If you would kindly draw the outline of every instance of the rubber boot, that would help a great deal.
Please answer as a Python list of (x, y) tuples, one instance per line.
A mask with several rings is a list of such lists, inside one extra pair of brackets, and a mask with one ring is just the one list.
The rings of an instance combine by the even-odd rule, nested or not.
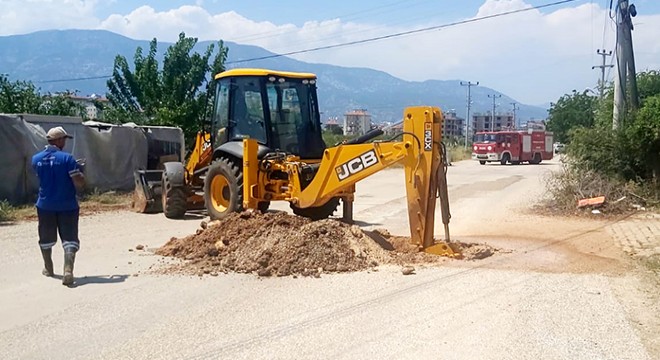
[(41, 249), (41, 251), (44, 263), (44, 268), (41, 273), (45, 276), (51, 277), (54, 275), (53, 262), (51, 257), (52, 253), (52, 249)]
[(66, 251), (64, 255), (64, 272), (62, 280), (62, 284), (66, 286), (73, 285), (74, 281), (73, 271), (75, 259), (75, 252)]

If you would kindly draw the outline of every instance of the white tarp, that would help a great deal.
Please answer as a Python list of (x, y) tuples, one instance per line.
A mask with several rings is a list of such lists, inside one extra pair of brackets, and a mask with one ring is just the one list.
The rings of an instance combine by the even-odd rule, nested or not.
[(41, 127), (28, 123), (22, 119), (4, 116), (0, 115), (0, 142), (3, 148), (0, 158), (0, 200), (5, 199), (14, 204), (24, 203), (31, 200), (31, 194), (35, 194), (38, 190), (38, 182), (31, 166), (31, 157), (47, 144), (45, 131)]
[[(38, 190), (38, 181), (31, 167), (31, 157), (46, 146), (45, 134), (51, 127), (62, 126), (75, 139), (69, 139), (64, 150), (73, 154), (76, 159), (86, 159), (85, 173), (88, 189), (96, 189), (100, 191), (115, 190), (131, 190), (134, 186), (134, 169), (148, 169), (149, 153), (158, 152), (161, 156), (167, 153), (172, 154), (175, 149), (179, 155), (184, 150), (182, 130), (176, 128), (121, 126), (92, 122), (82, 123), (78, 118), (31, 116), (33, 115), (7, 116), (0, 115), (0, 142), (7, 153), (0, 157), (0, 199), (6, 199), (15, 204), (33, 201)], [(158, 149), (151, 149), (150, 144), (158, 144)]]

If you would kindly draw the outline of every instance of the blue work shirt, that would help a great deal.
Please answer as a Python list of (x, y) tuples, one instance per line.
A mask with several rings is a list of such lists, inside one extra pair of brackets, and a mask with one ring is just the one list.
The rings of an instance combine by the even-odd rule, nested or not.
[(79, 208), (78, 202), (76, 196), (76, 190), (73, 181), (71, 177), (80, 175), (81, 171), (73, 156), (52, 145), (48, 145), (45, 150), (38, 153), (32, 157), (32, 166), (38, 176), (40, 185), (38, 199), (36, 203), (36, 207), (42, 210), (51, 211), (71, 211)]

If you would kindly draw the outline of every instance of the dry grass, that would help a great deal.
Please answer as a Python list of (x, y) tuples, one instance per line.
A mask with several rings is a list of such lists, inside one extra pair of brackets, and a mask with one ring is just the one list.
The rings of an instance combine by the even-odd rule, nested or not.
[(660, 254), (656, 254), (648, 257), (642, 260), (642, 263), (650, 270), (651, 270), (658, 275), (660, 275)]
[[(108, 192), (100, 192), (95, 190), (82, 196), (80, 200), (80, 211), (81, 215), (88, 215), (105, 211), (129, 209), (131, 204), (131, 199), (132, 193), (120, 193), (112, 191)], [(32, 204), (28, 205), (14, 206), (10, 205), (5, 199), (0, 202), (0, 223), (23, 221), (33, 220), (37, 218), (36, 208)]]
[(449, 152), (451, 158), (451, 162), (455, 162), (465, 160), (471, 159), (471, 147), (465, 148), (464, 147), (459, 145), (460, 146), (452, 146), (448, 147), (448, 154)]
[(549, 200), (542, 205), (542, 209), (551, 213), (566, 214), (589, 214), (595, 208), (587, 206), (581, 209), (576, 208), (578, 201), (582, 199), (605, 196), (606, 202), (597, 208), (605, 215), (621, 215), (643, 208), (649, 210), (657, 205), (653, 189), (631, 182), (625, 182), (605, 176), (595, 171), (578, 170), (565, 163), (560, 171), (549, 174), (546, 178), (546, 185), (549, 195)]

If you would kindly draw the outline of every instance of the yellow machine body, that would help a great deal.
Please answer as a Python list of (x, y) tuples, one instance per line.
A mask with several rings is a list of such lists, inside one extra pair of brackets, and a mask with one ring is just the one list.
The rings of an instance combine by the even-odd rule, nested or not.
[[(443, 116), (438, 107), (420, 106), (406, 108), (404, 112), (402, 141), (378, 141), (360, 144), (344, 144), (326, 149), (318, 162), (303, 161), (298, 157), (286, 154), (270, 159), (259, 160), (257, 156), (258, 146), (256, 140), (243, 139), (243, 208), (256, 209), (260, 201), (286, 200), (299, 208), (318, 207), (339, 196), (346, 203), (352, 203), (356, 183), (397, 162), (404, 162), (409, 219), (412, 242), (428, 252), (446, 256), (459, 256), (458, 250), (450, 246), (448, 227), (449, 217), (441, 139)], [(445, 226), (445, 241), (435, 241), (434, 236), (434, 226), (436, 197), (440, 192), (443, 205), (443, 222)], [(305, 178), (304, 169), (310, 167), (318, 167), (310, 183), (303, 187), (301, 179)], [(273, 172), (286, 173), (288, 178), (270, 178)]]
[[(205, 168), (204, 195), (209, 216), (214, 219), (220, 219), (235, 211), (246, 209), (265, 210), (272, 201), (288, 201), (294, 213), (313, 219), (328, 218), (342, 201), (344, 221), (352, 221), (353, 203), (356, 183), (396, 163), (403, 162), (405, 174), (409, 218), (412, 242), (427, 252), (448, 256), (460, 256), (459, 252), (449, 244), (449, 209), (446, 179), (446, 164), (442, 142), (443, 115), (439, 107), (419, 106), (406, 108), (403, 113), (402, 130), (390, 141), (369, 141), (384, 133), (380, 130), (373, 130), (359, 137), (328, 148), (322, 139), (315, 74), (288, 72), (261, 69), (232, 69), (216, 75), (216, 97), (211, 126), (215, 147), (209, 159), (204, 152), (192, 156), (185, 172), (194, 180), (198, 171), (195, 164), (211, 164)], [(439, 197), (445, 233), (444, 241), (434, 240), (435, 208)]]

